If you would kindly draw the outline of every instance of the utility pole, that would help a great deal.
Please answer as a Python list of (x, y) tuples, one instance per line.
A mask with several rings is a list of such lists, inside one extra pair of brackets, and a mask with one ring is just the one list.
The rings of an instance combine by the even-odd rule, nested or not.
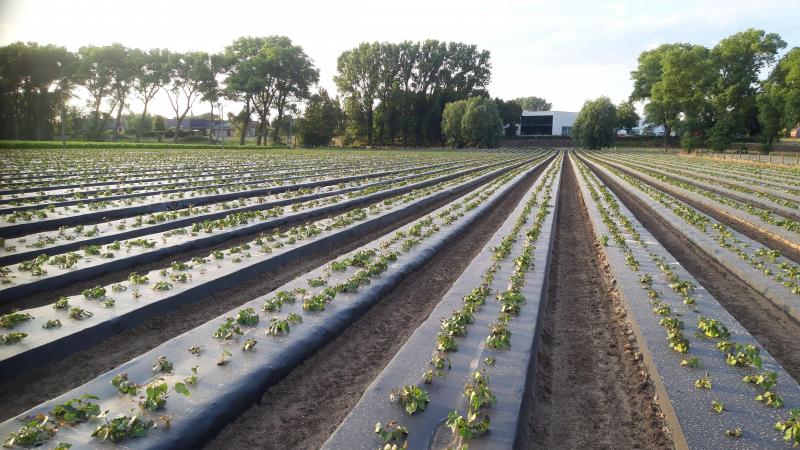
[(221, 102), (218, 102), (218, 108), (220, 116), (220, 119), (218, 127), (218, 134), (220, 138), (221, 142), (221, 147), (224, 151), (224, 135), (221, 131), (222, 123), (224, 119), (223, 108)]

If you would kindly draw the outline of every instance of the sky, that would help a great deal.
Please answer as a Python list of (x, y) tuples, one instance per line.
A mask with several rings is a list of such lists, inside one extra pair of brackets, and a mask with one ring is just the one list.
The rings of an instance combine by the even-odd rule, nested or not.
[[(578, 111), (586, 99), (607, 95), (616, 103), (626, 99), (632, 88), (630, 76), (640, 52), (668, 42), (688, 42), (711, 47), (723, 37), (753, 27), (780, 34), (790, 47), (800, 45), (800, 27), (797, 23), (797, 0), (735, 0), (603, 1), (403, 0), (245, 1), (227, 2), (143, 0), (120, 2), (109, 0), (0, 0), (0, 45), (21, 41), (57, 44), (74, 51), (84, 45), (104, 45), (116, 42), (143, 49), (165, 47), (175, 51), (202, 50), (217, 53), (239, 36), (285, 35), (304, 48), (320, 71), (320, 85), (335, 93), (336, 60), (341, 52), (366, 41), (439, 40), (469, 43), (491, 52), (492, 76), (490, 95), (506, 99), (533, 95), (549, 99), (555, 110)], [(163, 92), (149, 109), (168, 116), (172, 112)], [(199, 114), (208, 110), (208, 105), (196, 105), (192, 113)], [(141, 107), (134, 101), (131, 106), (136, 111)], [(230, 103), (225, 112), (234, 110)]]

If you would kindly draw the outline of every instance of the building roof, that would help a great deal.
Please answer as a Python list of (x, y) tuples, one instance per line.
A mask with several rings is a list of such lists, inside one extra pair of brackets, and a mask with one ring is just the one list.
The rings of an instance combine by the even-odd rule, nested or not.
[(538, 116), (561, 115), (577, 115), (577, 112), (559, 111), (550, 110), (546, 111), (531, 111), (523, 110), (522, 116)]

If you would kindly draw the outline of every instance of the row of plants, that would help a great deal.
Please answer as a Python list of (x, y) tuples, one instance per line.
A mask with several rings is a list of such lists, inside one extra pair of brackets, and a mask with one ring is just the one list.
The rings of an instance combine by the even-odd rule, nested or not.
[(757, 167), (749, 166), (729, 168), (712, 160), (700, 160), (696, 159), (689, 161), (679, 158), (663, 156), (623, 154), (623, 158), (634, 162), (650, 164), (663, 169), (675, 169), (689, 173), (696, 173), (717, 181), (727, 181), (774, 191), (781, 191), (796, 196), (800, 196), (800, 179), (794, 179), (789, 175), (768, 176), (764, 174)]
[[(66, 241), (88, 240), (87, 245), (95, 238), (104, 237), (109, 240), (116, 234), (129, 233), (131, 229), (141, 230), (140, 236), (147, 234), (148, 226), (159, 225), (195, 216), (204, 229), (224, 228), (225, 223), (235, 223), (248, 222), (252, 220), (277, 217), (283, 214), (284, 207), (278, 205), (267, 209), (268, 204), (280, 200), (293, 199), (304, 196), (328, 194), (332, 197), (327, 205), (358, 196), (358, 192), (375, 192), (405, 185), (414, 180), (419, 181), (432, 178), (435, 174), (425, 176), (415, 177), (408, 180), (392, 182), (397, 179), (397, 175), (388, 175), (341, 182), (335, 185), (328, 185), (290, 190), (282, 193), (252, 197), (242, 197), (232, 201), (225, 201), (178, 209), (136, 215), (126, 218), (108, 221), (88, 227), (83, 225), (68, 227), (62, 226), (57, 231), (43, 232), (18, 238), (4, 240), (0, 246), (0, 252), (15, 253), (18, 248), (37, 249), (47, 252), (47, 248), (61, 244)], [(295, 212), (322, 204), (324, 202), (312, 201), (294, 203), (289, 207)], [(217, 220), (206, 219), (202, 217), (221, 212), (229, 212), (228, 216)], [(425, 173), (424, 169), (408, 170), (404, 177)], [(346, 196), (335, 194), (343, 190), (351, 191)], [(439, 174), (451, 172), (441, 168)]]
[[(638, 281), (643, 297), (651, 305), (653, 314), (659, 318), (658, 324), (665, 330), (665, 344), (680, 357), (678, 364), (687, 369), (706, 373), (693, 381), (694, 390), (712, 390), (714, 378), (698, 356), (692, 354), (692, 341), (696, 339), (703, 343), (714, 342), (727, 366), (739, 368), (748, 372), (742, 379), (743, 383), (753, 385), (757, 390), (754, 400), (770, 408), (781, 408), (784, 402), (776, 392), (777, 374), (772, 371), (759, 372), (762, 368), (761, 350), (755, 345), (737, 343), (720, 319), (699, 313), (704, 305), (698, 303), (695, 293), (696, 285), (690, 280), (682, 279), (664, 258), (651, 250), (632, 222), (622, 210), (616, 198), (608, 189), (582, 161), (574, 159), (587, 189), (617, 249), (624, 255), (626, 264)], [(635, 246), (647, 255), (659, 270), (660, 274), (642, 273), (641, 264), (631, 246)], [(743, 432), (743, 424), (735, 424), (721, 432), (730, 438), (740, 438)], [(690, 313), (697, 317), (696, 331), (693, 336), (685, 333), (685, 319)], [(656, 289), (654, 283), (657, 276), (662, 277), (663, 282), (674, 294), (666, 295)], [(723, 403), (715, 398), (708, 407), (716, 414), (723, 414), (726, 410)], [(679, 297), (682, 311), (675, 310), (675, 302), (667, 300), (672, 295)], [(606, 248), (610, 245), (607, 238), (600, 241)], [(702, 417), (698, 411), (697, 416)]]
[[(204, 388), (202, 372), (210, 375), (223, 370), (238, 358), (232, 347), (237, 345), (242, 353), (257, 355), (257, 335), (259, 323), (268, 323), (262, 333), (275, 339), (270, 345), (284, 345), (293, 327), (303, 325), (305, 316), (323, 314), (327, 306), (344, 293), (354, 293), (387, 271), (400, 254), (412, 252), (415, 247), (458, 220), (459, 212), (490, 197), (482, 195), (487, 191), (495, 192), (531, 165), (527, 165), (478, 188), (430, 216), (418, 220), (375, 246), (361, 249), (326, 265), (320, 276), (313, 279), (308, 288), (281, 289), (269, 297), (252, 301), (216, 324), (208, 345), (199, 344), (189, 346), (186, 351), (201, 361), (213, 345), (219, 356), (215, 365), (201, 370), (200, 364), (181, 365), (172, 363), (167, 356), (158, 357), (152, 364), (152, 377), (135, 381), (129, 377), (129, 372), (118, 372), (110, 381), (117, 391), (117, 399), (99, 398), (90, 394), (79, 402), (75, 401), (69, 406), (86, 412), (68, 415), (72, 422), (64, 425), (80, 430), (86, 424), (95, 430), (85, 432), (95, 439), (122, 443), (129, 439), (146, 437), (154, 427), (166, 428), (170, 423), (169, 408), (170, 394), (174, 392), (185, 395)], [(48, 408), (49, 412), (13, 431), (6, 438), (9, 445), (41, 445), (57, 439), (58, 428), (48, 425), (59, 414), (59, 408)], [(100, 407), (101, 403), (110, 402), (116, 405), (124, 404), (125, 398), (135, 405), (129, 412), (121, 412), (109, 421), (110, 411)], [(254, 305), (261, 302), (265, 321)], [(448, 224), (445, 217), (457, 217)], [(88, 295), (101, 294), (98, 290)], [(187, 376), (181, 380), (179, 373)]]
[[(0, 275), (0, 282), (7, 286), (18, 286), (22, 284), (15, 281), (15, 272), (25, 272), (34, 275), (34, 279), (23, 279), (24, 282), (35, 283), (42, 279), (52, 276), (58, 276), (79, 267), (101, 266), (112, 260), (117, 259), (121, 252), (123, 257), (157, 251), (170, 246), (180, 245), (189, 240), (219, 231), (251, 226), (284, 214), (284, 207), (277, 207), (264, 211), (249, 211), (232, 214), (223, 219), (212, 221), (197, 222), (193, 225), (154, 235), (149, 235), (121, 242), (115, 242), (106, 246), (92, 245), (83, 247), (83, 256), (71, 252), (51, 257), (43, 254), (31, 260), (7, 268)], [(363, 210), (359, 209), (351, 212), (314, 222), (312, 228), (327, 231), (350, 224), (354, 219), (365, 220), (368, 214)], [(473, 178), (492, 171), (488, 168), (436, 184), (432, 185), (432, 189), (416, 189), (405, 195), (403, 203)], [(292, 205), (293, 212), (331, 204), (345, 200), (345, 196), (336, 196), (299, 203)], [(285, 244), (294, 244), (297, 239), (289, 236), (303, 226), (297, 226), (289, 229), (288, 235), (283, 240), (279, 240), (273, 245), (253, 242), (252, 245), (261, 247), (263, 252), (270, 252), (275, 245), (281, 247)], [(387, 208), (395, 202), (391, 199), (386, 199), (383, 203)], [(418, 182), (434, 177), (434, 175), (426, 175), (419, 178)], [(386, 189), (399, 187), (392, 184), (380, 186)], [(371, 210), (373, 215), (379, 211)]]
[[(511, 347), (511, 335), (507, 324), (518, 314), (525, 300), (520, 293), (526, 274), (531, 268), (532, 255), (545, 217), (550, 213), (551, 189), (561, 167), (560, 155), (550, 166), (533, 189), (510, 230), (493, 249), (491, 263), (481, 276), (479, 284), (467, 295), (462, 298), (462, 306), (446, 318), (441, 319), (440, 330), (433, 343), (433, 353), (428, 367), (422, 375), (420, 384), (401, 385), (392, 391), (389, 400), (398, 403), (405, 413), (411, 415), (424, 412), (430, 399), (425, 386), (434, 383), (449, 383), (446, 379), (451, 372), (450, 354), (458, 351), (460, 341), (476, 323), (476, 314), (486, 305), (486, 299), (493, 291), (492, 287), (508, 282), (508, 288), (495, 296), (501, 307), (497, 322), (488, 324), (489, 334), (483, 343), (489, 351), (502, 351)], [(466, 441), (486, 434), (490, 427), (490, 408), (497, 400), (489, 385), (491, 371), (494, 366), (494, 356), (490, 355), (484, 359), (482, 368), (471, 371), (462, 393), (467, 400), (467, 411), (464, 416), (456, 409), (449, 413), (445, 423), (452, 433), (460, 448), (467, 448)], [(399, 424), (401, 420), (390, 420), (385, 424), (377, 423), (373, 429), (383, 440), (384, 445), (399, 445), (405, 442), (410, 429)], [(513, 261), (514, 269), (508, 280), (495, 279), (497, 272), (513, 252), (516, 256)], [(525, 234), (524, 244), (515, 247), (524, 227), (535, 213), (534, 221)]]
[(783, 197), (774, 194), (775, 188), (765, 189), (756, 189), (752, 187), (752, 184), (748, 185), (730, 182), (726, 180), (714, 177), (704, 176), (692, 170), (685, 170), (672, 167), (669, 169), (668, 173), (664, 171), (664, 167), (660, 166), (660, 162), (648, 162), (634, 161), (628, 158), (621, 158), (610, 156), (607, 159), (624, 165), (631, 168), (645, 170), (649, 173), (658, 174), (680, 182), (684, 182), (711, 191), (721, 188), (736, 193), (742, 193), (760, 199), (765, 199), (777, 205), (794, 210), (800, 209), (800, 203), (796, 201)]
[(751, 204), (733, 199), (699, 187), (690, 183), (677, 180), (669, 176), (644, 169), (640, 169), (637, 171), (646, 174), (658, 180), (703, 196), (723, 205), (736, 209), (759, 218), (762, 222), (779, 227), (783, 228), (791, 233), (800, 234), (800, 222), (781, 216), (769, 210), (755, 206)]
[(794, 295), (800, 295), (800, 267), (787, 258), (783, 257), (779, 251), (758, 245), (725, 225), (706, 215), (701, 213), (689, 205), (611, 166), (601, 163), (603, 166), (630, 185), (641, 191), (674, 213), (692, 227), (704, 233), (721, 247), (752, 267), (764, 276), (778, 283)]
[[(303, 245), (305, 241), (319, 235), (341, 229), (387, 212), (414, 201), (434, 194), (448, 188), (468, 181), (474, 177), (481, 176), (478, 172), (386, 199), (366, 209), (358, 208), (336, 216), (282, 230), (275, 230), (271, 233), (262, 233), (254, 240), (236, 245), (226, 250), (215, 250), (206, 258), (196, 257), (184, 262), (174, 262), (169, 269), (156, 270), (144, 275), (132, 272), (127, 282), (96, 288), (93, 294), (82, 293), (85, 300), (99, 300), (80, 306), (70, 305), (81, 299), (60, 298), (51, 306), (56, 312), (60, 312), (76, 322), (64, 321), (63, 326), (75, 325), (61, 331), (61, 335), (77, 331), (84, 327), (79, 322), (91, 318), (98, 308), (112, 308), (117, 304), (115, 298), (105, 295), (111, 292), (121, 295), (128, 291), (127, 303), (134, 302), (128, 306), (135, 308), (142, 295), (140, 290), (150, 284), (150, 280), (157, 280), (151, 289), (166, 295), (165, 291), (171, 290), (174, 282), (184, 284), (194, 280), (200, 283), (230, 269), (213, 262), (226, 260), (236, 264), (241, 264), (255, 256), (251, 252), (257, 251), (265, 257), (274, 252), (292, 246)], [(486, 186), (465, 197), (465, 211), (475, 207), (516, 174), (536, 163), (532, 162), (500, 177)], [(452, 223), (463, 215), (457, 203), (440, 218), (446, 224)], [(402, 243), (403, 249), (408, 250), (419, 242), (422, 233), (417, 229), (412, 229), (407, 240)], [(47, 333), (52, 327), (42, 326), (43, 331), (30, 326), (27, 333)], [(139, 247), (155, 246), (155, 241), (136, 240)], [(41, 257), (37, 264), (43, 265), (46, 259)], [(395, 244), (391, 238), (385, 245)], [(150, 300), (157, 302), (160, 296)], [(45, 323), (51, 319), (44, 317)], [(25, 338), (26, 334), (15, 341)], [(46, 311), (47, 307), (40, 308)]]

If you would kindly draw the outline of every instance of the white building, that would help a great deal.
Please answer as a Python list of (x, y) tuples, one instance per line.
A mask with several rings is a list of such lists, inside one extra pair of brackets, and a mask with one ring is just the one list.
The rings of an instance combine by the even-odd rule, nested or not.
[(552, 111), (523, 111), (518, 129), (518, 135), (526, 136), (571, 136), (572, 126), (577, 116), (578, 112)]

